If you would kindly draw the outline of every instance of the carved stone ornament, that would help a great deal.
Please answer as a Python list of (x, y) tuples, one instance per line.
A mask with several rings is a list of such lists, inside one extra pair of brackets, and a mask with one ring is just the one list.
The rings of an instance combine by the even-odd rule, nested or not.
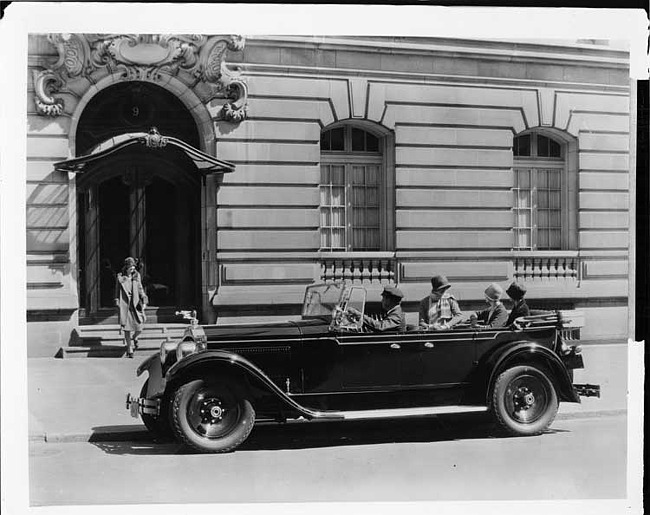
[[(152, 34), (49, 34), (48, 39), (58, 50), (58, 59), (48, 69), (34, 73), (35, 101), (39, 115), (58, 116), (63, 112), (64, 101), (53, 96), (65, 85), (77, 80), (86, 79), (91, 84), (96, 82), (96, 72), (104, 70), (108, 73), (121, 73), (122, 80), (144, 80), (154, 82), (161, 81), (165, 75), (178, 77), (192, 89), (200, 82), (213, 85), (216, 89), (211, 98), (224, 98), (230, 100), (222, 107), (221, 116), (227, 121), (240, 122), (247, 118), (247, 87), (239, 72), (228, 68), (224, 60), (227, 51), (241, 51), (244, 47), (244, 38), (240, 36), (207, 36), (198, 34), (182, 35)], [(181, 70), (187, 73), (181, 77)]]

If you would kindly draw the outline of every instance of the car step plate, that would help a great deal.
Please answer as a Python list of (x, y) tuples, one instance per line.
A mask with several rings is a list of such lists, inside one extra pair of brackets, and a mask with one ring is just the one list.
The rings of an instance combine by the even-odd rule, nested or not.
[(337, 412), (346, 420), (357, 420), (421, 416), (451, 414), (457, 413), (480, 412), (484, 412), (489, 409), (485, 406), (444, 406), (440, 407), (428, 407), (372, 410), (352, 411)]

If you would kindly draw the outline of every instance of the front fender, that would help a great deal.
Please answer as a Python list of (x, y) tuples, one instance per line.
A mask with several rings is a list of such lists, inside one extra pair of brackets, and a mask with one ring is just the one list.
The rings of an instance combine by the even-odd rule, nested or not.
[(323, 412), (315, 411), (300, 405), (279, 388), (265, 373), (254, 364), (237, 354), (220, 350), (209, 350), (188, 356), (173, 365), (166, 373), (165, 378), (168, 384), (181, 379), (194, 371), (204, 367), (222, 367), (242, 373), (269, 393), (273, 395), (285, 405), (309, 419), (326, 419), (339, 418)]
[(486, 394), (486, 400), (489, 406), (492, 389), (499, 374), (511, 366), (518, 364), (530, 364), (541, 363), (547, 366), (552, 375), (551, 380), (554, 384), (561, 400), (580, 403), (580, 399), (573, 387), (571, 378), (564, 364), (554, 352), (545, 347), (534, 342), (526, 341), (521, 341), (512, 344), (491, 357), (488, 363), (488, 380)]

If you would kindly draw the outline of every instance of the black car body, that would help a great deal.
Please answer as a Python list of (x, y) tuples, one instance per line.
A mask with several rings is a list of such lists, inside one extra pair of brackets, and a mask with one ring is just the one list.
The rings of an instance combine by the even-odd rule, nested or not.
[(364, 313), (366, 293), (362, 286), (323, 284), (307, 287), (301, 320), (270, 324), (200, 326), (194, 317), (180, 342), (164, 342), (159, 353), (148, 358), (138, 369), (138, 376), (147, 370), (149, 376), (138, 399), (127, 395), (127, 404), (133, 416), (141, 416), (146, 426), (153, 432), (174, 434), (176, 438), (203, 452), (230, 452), (247, 438), (255, 421), (320, 420), (344, 420), (475, 411), (489, 411), (503, 428), (512, 434), (529, 435), (542, 433), (553, 421), (560, 402), (580, 402), (580, 395), (599, 395), (598, 385), (573, 385), (573, 369), (584, 368), (579, 346), (566, 346), (561, 334), (581, 325), (579, 312), (551, 312), (519, 319), (513, 327), (479, 330), (464, 324), (445, 331), (427, 331), (411, 328), (404, 332), (363, 333), (361, 321), (349, 312), (351, 306)]

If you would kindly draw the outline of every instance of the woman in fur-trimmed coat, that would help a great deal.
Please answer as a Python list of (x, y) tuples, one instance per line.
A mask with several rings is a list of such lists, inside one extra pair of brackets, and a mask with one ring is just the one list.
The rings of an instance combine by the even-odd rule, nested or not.
[(132, 257), (127, 257), (121, 272), (117, 274), (115, 297), (115, 304), (118, 309), (118, 319), (127, 349), (126, 355), (131, 358), (133, 357), (134, 348), (138, 348), (138, 343), (137, 338), (142, 331), (145, 320), (145, 308), (148, 303), (148, 299), (143, 287), (140, 275), (137, 271), (135, 261)]

